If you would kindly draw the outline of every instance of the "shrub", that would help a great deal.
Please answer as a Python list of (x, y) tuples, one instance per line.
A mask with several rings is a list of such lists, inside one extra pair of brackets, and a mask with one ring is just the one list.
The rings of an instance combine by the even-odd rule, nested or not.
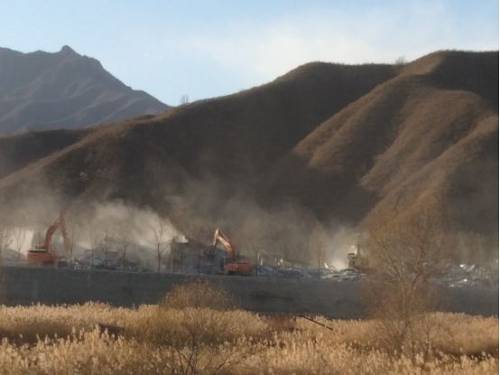
[(199, 280), (174, 287), (167, 295), (160, 305), (161, 308), (183, 309), (186, 308), (207, 308), (217, 310), (225, 310), (234, 308), (235, 304), (233, 299), (228, 292), (221, 288), (213, 285), (207, 281)]
[(167, 309), (159, 307), (152, 315), (137, 320), (132, 331), (134, 336), (157, 345), (171, 345), (179, 347), (190, 345), (216, 345), (226, 342), (233, 342), (241, 337), (253, 337), (260, 336), (266, 333), (268, 328), (264, 321), (257, 315), (249, 312), (239, 310), (221, 311), (205, 308)]
[(434, 310), (438, 299), (431, 281), (442, 272), (448, 260), (447, 256), (450, 245), (450, 238), (445, 235), (444, 221), (437, 207), (422, 208), (420, 214), (408, 217), (395, 216), (381, 219), (379, 223), (369, 230), (366, 247), (368, 251), (370, 270), (364, 286), (365, 299), (372, 314), (378, 323), (374, 327), (381, 347), (393, 352), (414, 354), (425, 349), (430, 350), (428, 337), (432, 329), (425, 313)]

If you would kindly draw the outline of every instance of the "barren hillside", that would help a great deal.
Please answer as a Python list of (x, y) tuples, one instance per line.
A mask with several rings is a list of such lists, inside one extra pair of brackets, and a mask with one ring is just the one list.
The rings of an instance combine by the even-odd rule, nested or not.
[[(177, 185), (183, 182), (172, 177), (173, 171), (167, 168), (164, 163), (174, 164), (188, 173), (191, 179), (209, 181), (217, 184), (220, 180), (230, 190), (239, 187), (261, 183), (258, 178), (274, 161), (281, 157), (321, 122), (349, 103), (365, 94), (378, 84), (394, 76), (393, 67), (386, 65), (346, 66), (332, 64), (314, 63), (299, 68), (266, 85), (228, 96), (189, 104), (154, 117), (145, 117), (93, 129), (78, 142), (58, 151), (47, 146), (45, 157), (24, 168), (19, 164), (20, 169), (1, 181), (4, 187), (16, 185), (33, 179), (40, 180), (49, 175), (56, 177), (50, 183), (68, 194), (81, 193), (95, 184), (104, 183), (109, 194), (126, 197), (136, 194), (147, 198), (151, 193), (149, 180), (164, 173)], [(5, 138), (0, 153), (5, 160), (16, 159), (16, 155), (10, 153), (9, 144), (26, 141), (18, 137)], [(95, 176), (104, 175), (113, 176), (111, 186)], [(68, 178), (70, 173), (87, 175), (84, 182), (75, 178)], [(46, 133), (32, 134), (37, 139), (42, 139)], [(65, 136), (61, 143), (71, 142), (73, 138)], [(160, 172), (152, 174), (148, 166)]]
[[(0, 138), (0, 154), (4, 176), (0, 181), (1, 196), (9, 202), (50, 192), (65, 200), (122, 200), (154, 209), (172, 217), (186, 231), (196, 221), (208, 228), (222, 221), (235, 231), (252, 220), (253, 232), (263, 229), (254, 223), (275, 224), (275, 216), (263, 218), (270, 211), (279, 212), (284, 224), (280, 230), (292, 234), (297, 227), (307, 232), (318, 221), (363, 225), (387, 213), (412, 213), (436, 198), (446, 209), (455, 229), (497, 235), (498, 211), (498, 52), (436, 52), (403, 66), (369, 65), (354, 66), (318, 63), (304, 65), (268, 84), (228, 96), (188, 104), (159, 115), (139, 118), (82, 132), (62, 134), (36, 133), (24, 137)], [(25, 144), (29, 155), (20, 156), (13, 149), (14, 144)], [(60, 146), (53, 144), (56, 135)]]
[(379, 86), (326, 121), (306, 137), (267, 174), (272, 198), (276, 194), (293, 197), (323, 217), (339, 217), (356, 223), (370, 218), (375, 209), (402, 210), (421, 204), (427, 199), (444, 198), (446, 206), (454, 213), (454, 218), (464, 224), (468, 223), (484, 230), (492, 230), (497, 222), (498, 214), (496, 210), (498, 178), (497, 142), (498, 132), (498, 53), (439, 52), (424, 57), (406, 66), (398, 76)]

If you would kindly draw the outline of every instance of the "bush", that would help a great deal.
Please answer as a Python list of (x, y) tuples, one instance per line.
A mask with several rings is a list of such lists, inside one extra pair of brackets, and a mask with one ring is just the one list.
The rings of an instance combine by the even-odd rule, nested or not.
[[(254, 347), (246, 343), (247, 338), (264, 336), (267, 332), (267, 325), (258, 315), (248, 312), (234, 309), (234, 304), (227, 292), (204, 281), (197, 281), (175, 287), (165, 298), (151, 315), (137, 321), (134, 327), (130, 331), (134, 338), (149, 345), (166, 348), (171, 359), (173, 373), (194, 374), (207, 372), (215, 374), (247, 357), (255, 352)], [(219, 353), (226, 353), (222, 357)]]
[(267, 331), (267, 325), (258, 315), (239, 310), (220, 311), (204, 308), (168, 309), (159, 308), (152, 315), (138, 321), (134, 330), (135, 336), (157, 345), (171, 345), (179, 347), (190, 345), (216, 345), (226, 342), (233, 342), (241, 337), (254, 337), (264, 335)]
[(191, 345), (198, 346), (202, 344), (215, 345), (225, 342), (231, 342), (243, 336), (254, 336), (266, 331), (267, 326), (259, 316), (248, 312), (235, 309), (235, 305), (230, 295), (224, 290), (206, 281), (196, 281), (177, 286), (171, 290), (157, 308), (153, 314), (137, 322), (136, 332), (139, 337), (155, 344), (180, 346)]
[(161, 308), (183, 309), (188, 308), (207, 308), (217, 310), (224, 310), (233, 309), (235, 305), (234, 301), (230, 294), (223, 289), (212, 284), (207, 281), (199, 280), (174, 287), (167, 295), (160, 305)]

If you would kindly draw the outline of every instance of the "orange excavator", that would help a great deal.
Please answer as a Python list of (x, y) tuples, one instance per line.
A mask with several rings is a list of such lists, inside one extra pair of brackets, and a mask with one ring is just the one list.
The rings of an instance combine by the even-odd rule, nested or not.
[(220, 242), (227, 253), (228, 257), (224, 265), (224, 273), (230, 275), (251, 275), (254, 267), (248, 258), (237, 255), (235, 247), (231, 242), (227, 236), (218, 228), (214, 231), (212, 246), (216, 247), (217, 243)]
[(69, 244), (64, 219), (64, 211), (61, 211), (58, 218), (55, 221), (47, 230), (45, 236), (45, 240), (41, 243), (36, 245), (27, 252), (27, 262), (30, 264), (48, 266), (56, 265), (60, 260), (53, 251), (52, 244), (52, 238), (57, 229), (60, 229), (63, 239), (65, 253), (68, 254)]

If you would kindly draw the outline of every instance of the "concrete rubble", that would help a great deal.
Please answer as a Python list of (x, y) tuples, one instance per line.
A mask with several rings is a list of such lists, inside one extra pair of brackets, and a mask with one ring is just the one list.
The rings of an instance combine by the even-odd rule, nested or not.
[(363, 277), (363, 274), (353, 269), (346, 269), (338, 270), (330, 268), (331, 269), (321, 268), (323, 269), (313, 268), (287, 267), (258, 266), (256, 270), (257, 276), (268, 277), (291, 278), (304, 278), (327, 279), (334, 281), (351, 281), (358, 280)]
[(487, 268), (472, 264), (453, 264), (449, 265), (447, 271), (439, 280), (446, 285), (455, 288), (475, 286), (484, 287), (498, 287), (499, 283), (498, 264), (498, 259), (493, 266)]
[[(498, 264), (498, 260), (493, 267), (488, 268), (473, 264), (450, 264), (442, 275), (436, 281), (440, 283), (453, 288), (468, 287), (498, 287), (499, 283)], [(302, 278), (315, 279), (326, 279), (339, 282), (348, 281), (357, 281), (362, 279), (367, 275), (357, 270), (348, 268), (339, 270), (335, 269), (318, 269), (294, 267), (285, 267), (257, 266), (256, 275), (262, 277), (285, 278), (293, 278), (298, 279)]]

